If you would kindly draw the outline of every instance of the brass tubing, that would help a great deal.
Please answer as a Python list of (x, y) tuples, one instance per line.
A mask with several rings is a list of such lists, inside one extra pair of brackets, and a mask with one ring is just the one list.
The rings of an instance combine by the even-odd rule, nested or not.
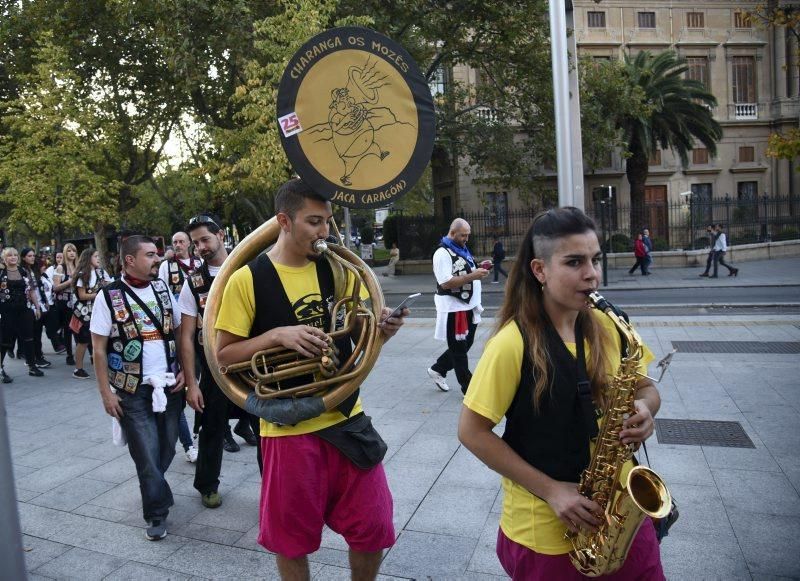
[[(332, 243), (323, 255), (329, 260), (333, 269), (338, 291), (343, 290), (346, 279), (342, 281), (341, 273), (350, 272), (354, 277), (353, 292), (340, 297), (336, 303), (340, 307), (346, 305), (345, 328), (329, 333), (335, 339), (354, 334), (358, 321), (354, 316), (369, 315), (357, 337), (353, 337), (355, 345), (352, 356), (340, 367), (337, 376), (287, 390), (277, 390), (276, 394), (269, 393), (266, 397), (278, 397), (301, 393), (327, 391), (322, 397), (327, 410), (333, 409), (357, 389), (374, 366), (383, 341), (377, 323), (384, 307), (383, 294), (374, 272), (356, 254), (341, 246)], [(216, 358), (218, 334), (215, 328), (224, 289), (233, 273), (255, 258), (278, 239), (280, 229), (276, 219), (272, 218), (244, 239), (231, 253), (217, 275), (207, 298), (203, 330), (203, 347), (213, 377), (226, 396), (242, 408), (248, 395), (260, 382), (253, 375), (252, 361), (233, 363), (227, 366), (220, 366)], [(297, 358), (300, 366), (309, 362), (299, 355), (279, 346), (261, 353), (271, 363)], [(369, 310), (359, 306), (362, 284), (367, 288), (371, 303)], [(335, 325), (335, 310), (331, 322)]]

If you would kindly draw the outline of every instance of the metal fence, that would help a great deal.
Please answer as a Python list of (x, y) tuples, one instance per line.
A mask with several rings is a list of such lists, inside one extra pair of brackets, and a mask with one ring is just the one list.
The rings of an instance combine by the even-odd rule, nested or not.
[[(710, 200), (690, 196), (683, 203), (665, 204), (645, 204), (632, 213), (630, 205), (616, 204), (614, 200), (596, 203), (585, 211), (596, 220), (599, 233), (604, 223), (609, 252), (632, 252), (632, 232), (642, 227), (648, 227), (655, 250), (703, 249), (708, 243), (706, 228), (710, 223), (720, 223), (727, 235), (728, 244), (737, 244), (796, 239), (800, 238), (800, 196), (768, 197), (749, 199), (721, 198)], [(533, 219), (544, 208), (532, 207), (525, 209), (500, 213), (488, 211), (458, 214), (471, 225), (470, 249), (476, 257), (488, 257), (491, 253), (494, 236), (500, 236), (509, 257), (515, 254)], [(437, 216), (413, 216), (394, 214), (397, 223), (398, 245), (403, 259), (430, 259), (441, 238), (447, 233), (451, 219)]]

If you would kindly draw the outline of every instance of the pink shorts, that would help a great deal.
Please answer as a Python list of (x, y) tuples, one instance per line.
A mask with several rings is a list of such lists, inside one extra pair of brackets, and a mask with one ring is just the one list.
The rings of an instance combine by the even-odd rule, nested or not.
[[(575, 581), (589, 578), (582, 575), (574, 568), (567, 554), (549, 555), (539, 553), (510, 540), (499, 527), (496, 550), (501, 564), (512, 580), (541, 581), (556, 579), (560, 581)], [(636, 536), (623, 566), (617, 572), (599, 578), (617, 581), (630, 581), (634, 580), (651, 581), (661, 581), (665, 580), (660, 559), (659, 545), (651, 519), (645, 519)]]
[(258, 541), (263, 547), (288, 559), (295, 559), (319, 550), (324, 525), (343, 536), (352, 550), (360, 552), (376, 552), (392, 546), (395, 541), (393, 522), (393, 503), (383, 467), (379, 464), (368, 470), (359, 469), (332, 445), (312, 434), (261, 438), (263, 470), (260, 506), (260, 528)]

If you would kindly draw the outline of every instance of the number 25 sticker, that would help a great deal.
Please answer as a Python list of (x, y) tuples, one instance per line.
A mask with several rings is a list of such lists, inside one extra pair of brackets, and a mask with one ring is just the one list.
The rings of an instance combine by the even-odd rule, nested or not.
[(295, 112), (293, 112), (279, 118), (278, 120), (284, 137), (288, 137), (303, 131), (298, 117)]

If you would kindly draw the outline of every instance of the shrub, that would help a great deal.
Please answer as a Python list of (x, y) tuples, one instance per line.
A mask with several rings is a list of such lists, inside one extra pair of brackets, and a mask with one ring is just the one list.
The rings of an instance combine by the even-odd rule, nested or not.
[(793, 227), (784, 227), (777, 233), (771, 239), (775, 241), (780, 241), (800, 239), (800, 232), (797, 228)]
[(398, 232), (397, 228), (398, 216), (394, 215), (390, 215), (383, 221), (383, 243), (385, 248), (390, 249), (393, 243), (398, 243)]
[(670, 246), (666, 239), (658, 237), (653, 237), (652, 239), (653, 247), (653, 251), (666, 251), (670, 250)]
[(616, 233), (612, 235), (609, 240), (610, 248), (606, 251), (612, 253), (633, 252), (633, 247), (631, 238), (623, 234)]
[(361, 229), (361, 242), (364, 244), (372, 244), (374, 241), (374, 229), (370, 226), (366, 226)]

